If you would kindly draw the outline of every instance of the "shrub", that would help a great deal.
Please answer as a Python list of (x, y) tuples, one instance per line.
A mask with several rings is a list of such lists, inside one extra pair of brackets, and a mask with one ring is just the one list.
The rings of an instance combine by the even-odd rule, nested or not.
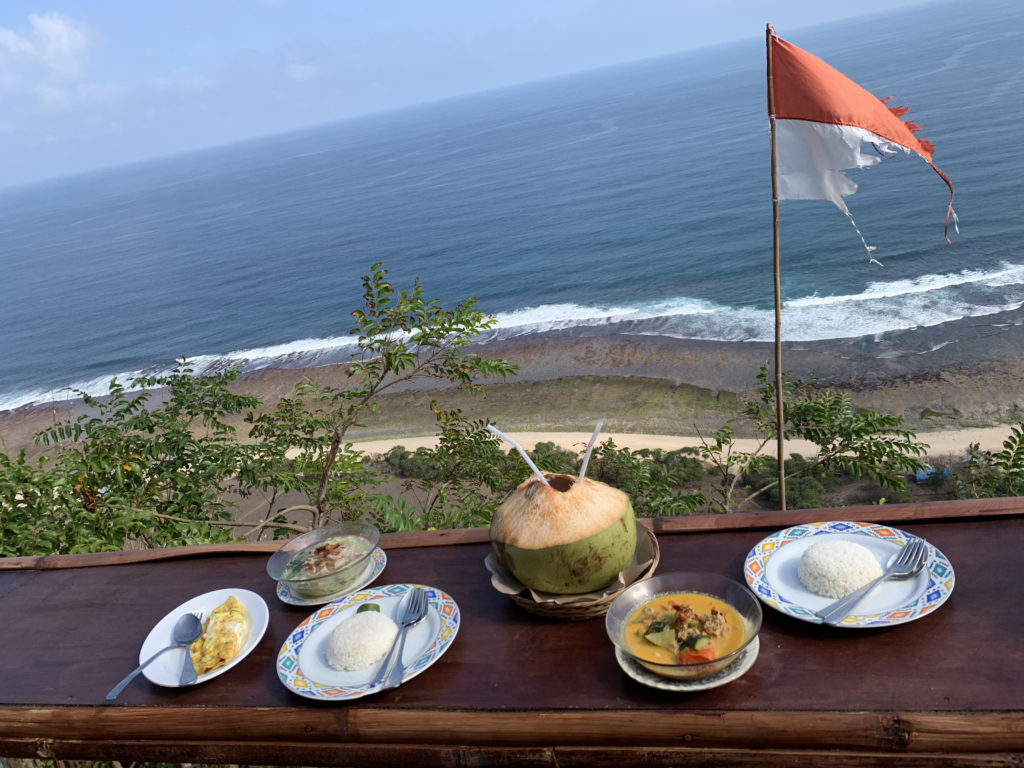
[(535, 446), (533, 451), (528, 452), (537, 467), (544, 471), (566, 474), (576, 474), (581, 463), (581, 458), (578, 453), (558, 446), (552, 442), (539, 442)]
[(611, 438), (595, 446), (587, 472), (588, 476), (618, 488), (630, 496), (636, 516), (673, 516), (693, 513), (707, 503), (706, 497), (699, 491), (680, 488), (671, 473), (655, 470), (659, 465), (652, 458), (649, 452), (617, 447)]
[(1024, 495), (1024, 423), (1011, 427), (1011, 433), (1003, 443), (1002, 449), (994, 452), (982, 450), (977, 443), (971, 445), (963, 468), (957, 473), (955, 482), (958, 496), (962, 498), (972, 497), (977, 498), (1000, 496), (1017, 496)]
[[(880, 485), (901, 493), (906, 490), (905, 476), (925, 467), (921, 457), (928, 447), (917, 440), (914, 432), (904, 428), (903, 418), (854, 408), (848, 393), (816, 388), (812, 383), (805, 383), (786, 375), (783, 379), (785, 407), (784, 437), (808, 440), (818, 446), (819, 452), (810, 463), (803, 460), (787, 462), (784, 474), (787, 486), (794, 478), (811, 473), (818, 466), (829, 472), (868, 477)], [(766, 364), (759, 373), (760, 399), (746, 402), (744, 415), (758, 430), (760, 443), (753, 453), (735, 450), (734, 433), (731, 423), (724, 425), (709, 439), (704, 439), (698, 454), (711, 465), (716, 484), (713, 490), (713, 510), (736, 511), (763, 494), (771, 494), (779, 484), (777, 463), (760, 454), (765, 445), (776, 439), (778, 427), (775, 417), (776, 385), (768, 380)], [(812, 484), (805, 484), (797, 492), (797, 498), (804, 502), (818, 492)], [(767, 469), (775, 466), (775, 479), (767, 480)], [(820, 486), (823, 475), (813, 474)], [(773, 494), (777, 502), (779, 495), (777, 489)], [(787, 506), (791, 497), (787, 487)]]
[[(14, 461), (0, 453), (0, 525), (3, 555), (119, 550), (128, 546), (154, 547), (222, 540), (231, 537), (223, 523), (232, 517), (236, 506), (225, 498), (225, 489), (236, 486), (235, 479), (252, 448), (239, 444), (225, 419), (259, 403), (256, 397), (231, 393), (228, 385), (240, 375), (237, 369), (196, 377), (186, 362), (165, 376), (136, 377), (123, 384), (116, 379), (110, 382), (107, 395), (101, 399), (73, 389), (90, 410), (74, 419), (61, 421), (37, 438), (53, 450), (33, 467), (26, 463), (23, 451)], [(147, 407), (155, 391), (162, 391), (162, 402), (155, 408)]]

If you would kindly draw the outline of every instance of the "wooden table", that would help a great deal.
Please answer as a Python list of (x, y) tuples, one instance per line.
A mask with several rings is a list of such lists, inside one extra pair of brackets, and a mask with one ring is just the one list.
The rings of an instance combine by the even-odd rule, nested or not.
[[(769, 532), (807, 521), (843, 519), (890, 523), (928, 539), (949, 557), (956, 571), (956, 589), (941, 609), (915, 622), (879, 630), (844, 630), (801, 622), (766, 607), (757, 662), (744, 676), (722, 687), (683, 695), (642, 686), (619, 670), (602, 621), (556, 622), (524, 611), (492, 588), (483, 561), (489, 547), (484, 529), (384, 536), (388, 563), (377, 584), (419, 582), (443, 589), (457, 600), (463, 617), (456, 641), (437, 663), (398, 689), (343, 703), (310, 701), (286, 689), (275, 675), (275, 660), (288, 633), (313, 610), (280, 603), (264, 568), (272, 544), (196, 547), (133, 553), (0, 560), (0, 754), (15, 757), (226, 763), (333, 765), (666, 765), (771, 766), (834, 765), (983, 766), (1024, 764), (1024, 615), (1020, 605), (1024, 499), (1006, 499), (652, 520), (662, 550), (658, 572), (705, 569), (741, 580), (746, 553)], [(248, 588), (262, 595), (271, 610), (268, 630), (252, 654), (236, 667), (206, 684), (180, 689), (158, 687), (141, 676), (113, 703), (104, 702), (105, 693), (135, 665), (142, 640), (160, 617), (197, 594), (224, 587)]]

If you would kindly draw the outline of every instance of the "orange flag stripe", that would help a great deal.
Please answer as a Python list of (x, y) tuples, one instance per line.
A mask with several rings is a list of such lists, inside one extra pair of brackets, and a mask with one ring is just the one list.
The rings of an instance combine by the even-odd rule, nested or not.
[(920, 155), (944, 181), (950, 192), (945, 224), (945, 240), (949, 242), (948, 230), (950, 219), (957, 220), (952, 204), (954, 191), (952, 182), (933, 162), (934, 145), (915, 136), (920, 127), (912, 122), (899, 119), (909, 110), (903, 107), (888, 107), (888, 99), (880, 99), (819, 58), (780, 38), (773, 33), (771, 37), (772, 86), (776, 119), (801, 120), (824, 124), (858, 127)]
[(772, 62), (776, 118), (801, 120), (859, 127), (915, 152), (931, 164), (934, 148), (930, 143), (919, 140), (914, 134), (917, 126), (900, 120), (896, 113), (904, 114), (906, 109), (888, 107), (886, 102), (878, 98), (824, 61), (780, 38), (772, 36)]

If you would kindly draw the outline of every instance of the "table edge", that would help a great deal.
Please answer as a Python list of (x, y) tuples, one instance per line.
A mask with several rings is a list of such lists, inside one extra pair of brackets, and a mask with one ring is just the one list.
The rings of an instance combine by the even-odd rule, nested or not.
[[(901, 504), (861, 505), (843, 507), (693, 515), (689, 516), (645, 518), (639, 521), (659, 535), (736, 530), (774, 530), (805, 523), (839, 519), (898, 525), (908, 523), (1020, 516), (1024, 511), (1024, 497), (1004, 497), (989, 499), (969, 499)], [(41, 570), (105, 566), (208, 556), (272, 553), (281, 546), (282, 540), (182, 546), (146, 550), (0, 558), (0, 571)], [(489, 541), (489, 528), (475, 528), (389, 533), (381, 535), (381, 546), (386, 550), (420, 547), (449, 546), (485, 543)]]

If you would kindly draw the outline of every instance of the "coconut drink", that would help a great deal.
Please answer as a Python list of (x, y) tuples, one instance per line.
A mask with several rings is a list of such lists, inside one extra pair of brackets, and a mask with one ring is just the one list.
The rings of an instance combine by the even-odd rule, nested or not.
[(499, 560), (522, 584), (534, 590), (562, 594), (580, 594), (599, 590), (610, 584), (632, 561), (636, 545), (636, 524), (631, 501), (625, 493), (602, 482), (569, 475), (537, 472), (521, 484), (495, 512), (490, 529), (492, 545)]

